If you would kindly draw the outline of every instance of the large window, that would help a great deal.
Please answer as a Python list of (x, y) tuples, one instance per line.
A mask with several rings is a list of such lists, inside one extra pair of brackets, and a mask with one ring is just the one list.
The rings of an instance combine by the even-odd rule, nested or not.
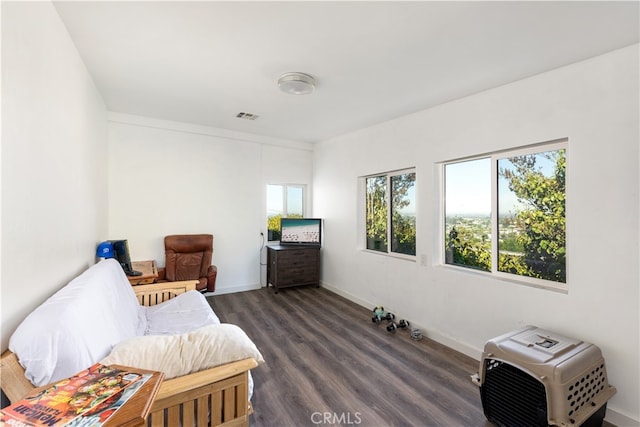
[(416, 174), (414, 170), (407, 170), (365, 177), (365, 207), (366, 249), (387, 253), (394, 253), (415, 256), (416, 250), (416, 237), (415, 186)]
[(566, 243), (565, 192), (566, 142), (561, 142), (506, 152), (444, 164), (444, 263), (510, 277), (518, 276), (522, 281), (552, 287), (563, 287), (566, 283)]
[(303, 218), (305, 213), (304, 206), (304, 185), (294, 184), (269, 184), (267, 187), (267, 219), (268, 241), (276, 241), (280, 240), (280, 219), (283, 217), (296, 218)]

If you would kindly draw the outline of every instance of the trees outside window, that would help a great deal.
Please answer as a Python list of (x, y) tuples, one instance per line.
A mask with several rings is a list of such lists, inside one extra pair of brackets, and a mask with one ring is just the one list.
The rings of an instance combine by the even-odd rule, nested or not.
[(416, 246), (415, 183), (416, 176), (415, 172), (398, 175), (390, 176), (391, 192), (390, 220), (391, 224), (390, 236), (392, 252), (415, 256), (416, 252)]
[(445, 195), (444, 199), (445, 235), (444, 250), (444, 263), (498, 274), (515, 275), (542, 284), (551, 282), (566, 285), (566, 233), (565, 198), (566, 142), (494, 154), (481, 158), (444, 164)]
[(281, 236), (280, 231), (280, 220), (282, 217), (295, 218), (303, 218), (305, 213), (304, 210), (304, 185), (296, 184), (269, 184), (267, 187), (267, 219), (268, 241), (279, 241)]
[(366, 178), (366, 248), (372, 250), (383, 252), (387, 252), (388, 243), (387, 220), (388, 213), (387, 204), (387, 179), (385, 175)]
[(415, 256), (416, 251), (415, 190), (416, 173), (412, 170), (388, 173), (365, 177), (365, 209), (366, 249), (387, 253), (394, 253)]
[(491, 158), (481, 158), (472, 160), (447, 164), (444, 166), (445, 176), (445, 263), (486, 271), (491, 271)]
[[(498, 231), (499, 271), (562, 283), (566, 283), (566, 241), (565, 186), (566, 150), (556, 150), (498, 159), (498, 173), (500, 178), (498, 184)], [(518, 201), (514, 204), (510, 202), (514, 198)]]

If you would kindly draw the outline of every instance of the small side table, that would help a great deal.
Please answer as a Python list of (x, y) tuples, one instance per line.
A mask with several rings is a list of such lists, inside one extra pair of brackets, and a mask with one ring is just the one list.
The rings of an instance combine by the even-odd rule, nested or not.
[(164, 378), (164, 373), (162, 372), (145, 370), (136, 368), (131, 368), (119, 366), (128, 370), (141, 373), (153, 373), (152, 377), (110, 418), (102, 425), (105, 427), (142, 427), (147, 425), (146, 421), (161, 385)]
[[(137, 390), (129, 398), (120, 408), (110, 407), (108, 411), (117, 410), (108, 417), (109, 411), (99, 416), (108, 416), (102, 427), (145, 427), (147, 424), (147, 420), (164, 379), (164, 372), (154, 371), (118, 365), (108, 365), (110, 366), (125, 371), (143, 374), (151, 374), (151, 377)], [(10, 408), (20, 407), (25, 401), (27, 409), (38, 404), (33, 402), (33, 399), (39, 399), (44, 391), (53, 387), (57, 383), (52, 383), (39, 387), (35, 388), (20, 400), (14, 403)], [(62, 404), (63, 414), (66, 415), (66, 411), (71, 408), (68, 404)], [(50, 407), (50, 401), (44, 404), (45, 407)], [(10, 425), (3, 421), (2, 425)], [(23, 425), (33, 425), (28, 422)], [(83, 425), (87, 424), (86, 419), (81, 421), (85, 421)], [(13, 419), (13, 414), (8, 417)], [(11, 413), (16, 413), (14, 409)]]
[(158, 278), (158, 272), (155, 260), (149, 260), (147, 261), (136, 261), (132, 262), (132, 268), (133, 270), (142, 272), (142, 275), (138, 276), (127, 276), (128, 279), (132, 286), (138, 285), (149, 284), (155, 283)]

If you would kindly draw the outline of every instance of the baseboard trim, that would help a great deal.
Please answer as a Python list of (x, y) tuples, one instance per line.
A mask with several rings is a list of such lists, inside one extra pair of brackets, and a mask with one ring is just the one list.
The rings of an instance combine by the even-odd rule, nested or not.
[(618, 427), (640, 427), (640, 421), (632, 418), (623, 414), (608, 406), (607, 409), (605, 419), (607, 422), (612, 424)]
[(247, 284), (249, 285), (244, 285), (231, 287), (219, 288), (212, 292), (208, 292), (204, 293), (204, 297), (211, 296), (220, 295), (241, 292), (250, 291), (260, 289), (262, 286), (259, 284)]
[[(409, 319), (415, 327), (422, 329), (423, 335), (439, 343), (470, 357), (479, 362), (482, 356), (483, 349), (479, 349), (458, 340), (444, 333), (416, 324), (413, 320)], [(618, 427), (640, 427), (640, 421), (627, 416), (608, 406), (605, 418), (606, 421)], [(363, 299), (325, 282), (321, 282), (321, 286), (363, 307), (371, 309), (377, 304)]]

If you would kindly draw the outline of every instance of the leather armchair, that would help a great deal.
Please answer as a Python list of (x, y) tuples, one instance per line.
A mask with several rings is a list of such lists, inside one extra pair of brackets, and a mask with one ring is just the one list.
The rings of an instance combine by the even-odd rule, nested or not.
[(164, 237), (165, 253), (165, 267), (158, 269), (158, 282), (189, 280), (200, 280), (196, 288), (202, 292), (208, 291), (212, 293), (215, 289), (215, 284), (217, 276), (217, 267), (211, 264), (213, 252), (213, 235), (207, 234), (199, 234), (195, 235), (172, 235)]

